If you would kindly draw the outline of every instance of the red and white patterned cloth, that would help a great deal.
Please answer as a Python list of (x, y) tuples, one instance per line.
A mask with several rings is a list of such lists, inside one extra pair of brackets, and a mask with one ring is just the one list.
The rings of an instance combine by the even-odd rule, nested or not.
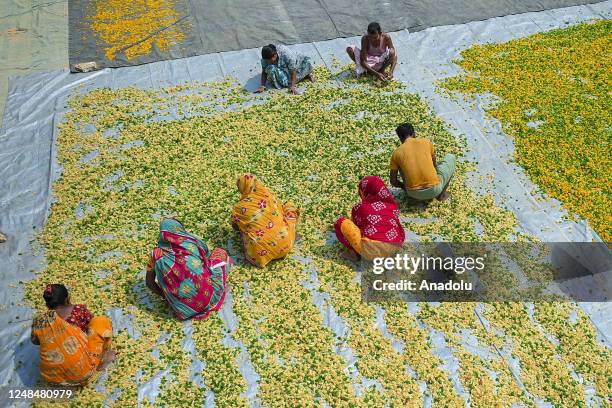
[(90, 322), (93, 317), (91, 313), (87, 308), (86, 305), (81, 304), (73, 305), (73, 309), (70, 315), (66, 320), (66, 321), (74, 326), (79, 327), (83, 332), (87, 333)]
[(353, 207), (352, 212), (352, 219), (362, 232), (363, 236), (373, 240), (384, 242), (395, 243), (401, 245), (405, 239), (405, 232), (401, 225), (399, 218), (399, 207), (383, 181), (380, 177), (374, 176), (367, 176), (362, 179), (359, 184), (359, 193), (362, 200)]

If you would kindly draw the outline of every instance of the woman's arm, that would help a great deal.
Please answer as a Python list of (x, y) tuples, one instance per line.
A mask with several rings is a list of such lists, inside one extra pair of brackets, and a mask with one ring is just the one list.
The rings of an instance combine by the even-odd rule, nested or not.
[(394, 46), (391, 36), (388, 34), (386, 34), (387, 46), (389, 50), (390, 54), (391, 64), (389, 74), (389, 78), (392, 78), (396, 67), (397, 59), (397, 51)]
[(267, 81), (267, 76), (265, 72), (265, 71), (262, 70), (261, 77), (261, 84), (259, 88), (254, 92), (259, 93), (265, 91), (265, 85)]
[(395, 187), (398, 188), (405, 190), (405, 186), (404, 183), (399, 181), (398, 178), (398, 170), (390, 170), (390, 184)]
[(289, 88), (289, 92), (293, 94), (297, 94), (296, 84), (297, 82), (297, 71), (295, 70), (291, 71), (290, 72), (290, 77)]
[(151, 260), (147, 266), (146, 279), (146, 286), (153, 292), (163, 298), (165, 298), (164, 294), (162, 290), (156, 282), (155, 277), (155, 273), (151, 264), (152, 258)]

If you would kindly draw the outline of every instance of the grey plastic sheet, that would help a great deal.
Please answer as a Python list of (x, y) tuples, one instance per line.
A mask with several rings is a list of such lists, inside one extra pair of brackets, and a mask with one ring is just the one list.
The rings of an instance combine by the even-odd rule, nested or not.
[[(57, 124), (61, 122), (69, 95), (103, 87), (119, 88), (129, 86), (156, 88), (194, 81), (211, 81), (230, 75), (253, 91), (258, 85), (259, 58), (257, 49), (246, 49), (116, 69), (108, 69), (82, 74), (72, 74), (67, 71), (54, 71), (13, 78), (10, 86), (8, 102), (0, 137), (0, 229), (8, 235), (9, 241), (0, 245), (0, 275), (4, 283), (0, 289), (0, 347), (7, 352), (0, 354), (0, 386), (33, 386), (38, 378), (38, 349), (29, 342), (32, 311), (23, 299), (23, 283), (44, 267), (44, 254), (32, 241), (36, 232), (43, 228), (52, 199), (52, 184), (62, 171), (56, 160)], [(451, 61), (462, 50), (476, 43), (499, 42), (592, 19), (612, 19), (612, 0), (596, 4), (503, 17), (451, 26), (434, 27), (415, 33), (404, 30), (392, 33), (399, 55), (397, 78), (405, 82), (409, 90), (422, 96), (434, 112), (447, 122), (453, 133), (465, 135), (469, 148), (468, 158), (480, 157), (478, 169), (473, 175), (473, 187), (476, 191), (493, 193), (498, 203), (504, 204), (516, 214), (521, 228), (544, 241), (588, 241), (599, 239), (585, 221), (567, 221), (564, 210), (552, 199), (534, 199), (540, 194), (520, 168), (510, 162), (513, 146), (498, 122), (485, 116), (486, 98), (469, 101), (455, 101), (435, 92), (435, 81), (460, 71)], [(315, 63), (331, 65), (333, 57), (348, 63), (344, 48), (359, 37), (293, 45), (293, 47), (312, 56)], [(609, 303), (586, 303), (581, 305), (591, 318), (598, 331), (598, 339), (608, 346), (612, 346), (612, 315)], [(350, 329), (326, 301), (328, 295), (313, 290), (313, 302), (321, 312), (327, 327), (338, 334)], [(241, 372), (252, 386), (249, 397), (253, 407), (258, 405), (255, 386), (257, 375), (246, 350), (240, 353)], [(229, 333), (225, 345), (242, 349), (242, 345), (231, 337), (237, 325), (230, 298), (220, 313)], [(130, 308), (111, 308), (107, 312), (116, 328), (130, 328)], [(453, 351), (439, 334), (431, 331), (440, 357), (454, 368)], [(139, 395), (156, 396), (159, 380), (168, 373), (162, 371), (153, 380), (138, 384)], [(308, 269), (308, 259), (302, 259), (305, 269), (303, 286), (314, 289), (317, 285), (316, 271)], [(355, 367), (353, 352), (339, 343), (337, 352), (346, 358), (348, 371)], [(105, 389), (103, 377), (95, 387), (105, 393), (108, 403), (117, 397), (117, 390)], [(464, 341), (477, 353), (486, 355), (492, 350), (481, 349), (466, 332)], [(384, 325), (384, 307), (377, 311), (377, 326), (383, 335), (390, 336)], [(193, 342), (189, 341), (192, 328), (186, 322), (184, 349), (193, 354)], [(197, 370), (205, 363), (193, 358), (193, 380), (198, 384)], [(499, 354), (519, 370), (520, 364), (512, 360), (510, 352), (500, 350)], [(422, 383), (424, 406), (431, 403), (427, 387)], [(214, 406), (214, 393), (208, 393), (204, 406)], [(419, 304), (408, 304), (409, 313), (417, 313)], [(240, 248), (227, 248), (232, 256), (240, 252)], [(392, 338), (388, 340), (400, 350), (402, 345)], [(168, 339), (160, 332), (159, 347)], [(492, 176), (490, 184), (479, 181), (486, 176)], [(356, 390), (364, 384), (355, 384)]]
[[(592, 0), (399, 0), (378, 1), (358, 0), (249, 0), (219, 1), (169, 0), (162, 2), (164, 8), (173, 9), (173, 16), (161, 19), (159, 24), (152, 23), (149, 30), (125, 37), (125, 43), (117, 44), (117, 40), (105, 38), (99, 29), (92, 29), (93, 22), (107, 24), (107, 20), (96, 16), (96, 9), (101, 0), (69, 0), (69, 58), (71, 71), (79, 64), (94, 62), (97, 68), (127, 66), (216, 52), (258, 47), (271, 43), (295, 44), (363, 34), (369, 22), (378, 21), (386, 32), (407, 29), (412, 32), (430, 27), (463, 23), (497, 17), (597, 2)], [(175, 40), (171, 47), (159, 46), (153, 40), (151, 51), (135, 56), (129, 52), (143, 43), (163, 35), (165, 30), (180, 31), (185, 38)], [(125, 20), (141, 18), (142, 14), (150, 12), (148, 8), (142, 11), (132, 10)], [(118, 54), (106, 55), (105, 50), (117, 45)], [(130, 28), (125, 24), (115, 30), (130, 32)]]

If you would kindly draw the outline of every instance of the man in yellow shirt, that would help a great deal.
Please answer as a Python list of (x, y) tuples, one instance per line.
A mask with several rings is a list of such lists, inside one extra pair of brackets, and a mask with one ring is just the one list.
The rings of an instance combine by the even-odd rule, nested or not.
[[(450, 197), (447, 189), (455, 169), (456, 159), (453, 154), (447, 154), (440, 163), (437, 163), (433, 143), (427, 139), (415, 137), (415, 131), (411, 124), (406, 123), (398, 126), (396, 132), (402, 143), (393, 153), (390, 162), (390, 184), (396, 187), (404, 189), (408, 196), (419, 201), (424, 201), (436, 198), (441, 201)], [(402, 181), (398, 180), (398, 172), (401, 173)]]

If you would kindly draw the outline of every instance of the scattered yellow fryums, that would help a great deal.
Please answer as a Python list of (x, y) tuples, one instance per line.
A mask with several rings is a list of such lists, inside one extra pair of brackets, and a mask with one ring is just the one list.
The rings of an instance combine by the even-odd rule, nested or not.
[(610, 364), (612, 357), (610, 350), (597, 339), (597, 332), (589, 318), (582, 309), (570, 303), (552, 302), (535, 303), (535, 317), (543, 326), (547, 332), (552, 334), (559, 342), (559, 346), (564, 364), (573, 365), (576, 369), (586, 380), (595, 385), (598, 395), (603, 397), (609, 396), (611, 392), (612, 364)]
[(187, 26), (180, 21), (182, 17), (176, 9), (176, 2), (172, 0), (139, 0), (133, 1), (111, 0), (96, 0), (92, 5), (88, 18), (91, 29), (103, 44), (106, 57), (110, 60), (115, 60), (118, 53), (124, 54), (128, 61), (140, 56), (149, 55), (154, 46), (162, 52), (169, 51), (171, 47), (182, 42), (186, 38), (184, 30)]
[(610, 124), (610, 73), (612, 69), (612, 59), (609, 54), (612, 46), (612, 21), (601, 21), (535, 35), (501, 44), (477, 45), (461, 53), (463, 59), (456, 62), (469, 73), (443, 82), (445, 89), (471, 94), (490, 93), (500, 98), (495, 105), (487, 109), (488, 113), (502, 123), (504, 131), (513, 138), (516, 149), (516, 159), (536, 185), (550, 196), (559, 200), (569, 211), (586, 218), (605, 243), (611, 240), (612, 209), (610, 205), (612, 180), (610, 146), (612, 131)]
[[(399, 122), (411, 121), (421, 135), (435, 141), (438, 153), (462, 154), (464, 147), (416, 95), (408, 94), (397, 81), (386, 86), (363, 79), (347, 79), (318, 67), (318, 83), (306, 85), (303, 96), (291, 96), (283, 91), (251, 96), (231, 80), (178, 86), (159, 90), (125, 89), (99, 89), (73, 98), (58, 136), (58, 158), (64, 171), (52, 188), (56, 199), (40, 241), (44, 246), (48, 266), (27, 287), (27, 297), (36, 307), (43, 308), (40, 292), (46, 283), (63, 282), (70, 287), (73, 301), (86, 303), (94, 313), (105, 313), (109, 307), (118, 307), (138, 335), (122, 330), (113, 343), (120, 355), (104, 384), (107, 394), (117, 391), (116, 398), (106, 404), (119, 407), (137, 406), (137, 387), (164, 369), (171, 371), (155, 401), (145, 404), (169, 406), (201, 406), (210, 390), (214, 393), (216, 407), (249, 406), (246, 381), (237, 363), (242, 350), (227, 345), (226, 336), (245, 345), (259, 378), (257, 399), (265, 406), (285, 407), (330, 405), (336, 407), (422, 406), (422, 383), (436, 406), (460, 407), (465, 404), (441, 358), (434, 353), (426, 324), (443, 332), (461, 365), (460, 380), (477, 407), (498, 401), (534, 404), (513, 380), (505, 360), (484, 361), (461, 346), (455, 330), (466, 326), (491, 350), (506, 341), (484, 330), (475, 319), (474, 305), (447, 304), (437, 309), (424, 306), (420, 315), (410, 314), (404, 304), (385, 304), (385, 322), (392, 336), (405, 344), (404, 353), (397, 352), (375, 324), (375, 307), (363, 303), (353, 267), (339, 256), (340, 247), (325, 244), (337, 216), (348, 213), (357, 198), (356, 184), (363, 175), (387, 176), (389, 156), (398, 142), (393, 130)], [(217, 314), (192, 324), (196, 358), (204, 363), (202, 389), (189, 379), (192, 356), (184, 349), (185, 329), (144, 286), (144, 267), (157, 238), (160, 216), (173, 214), (211, 246), (221, 246), (240, 257), (240, 240), (229, 224), (229, 213), (237, 198), (235, 178), (243, 172), (254, 172), (284, 200), (293, 200), (303, 210), (298, 228), (303, 239), (294, 252), (309, 260), (304, 264), (290, 257), (261, 270), (237, 263), (229, 277), (238, 326), (230, 333)], [(451, 185), (452, 201), (432, 202), (426, 209), (412, 207), (400, 200), (403, 217), (429, 219), (427, 223), (409, 222), (404, 226), (429, 239), (440, 237), (454, 242), (525, 240), (531, 239), (516, 232), (516, 220), (510, 211), (498, 207), (491, 196), (478, 196), (465, 186), (465, 175), (474, 165), (461, 161)], [(560, 388), (576, 390), (577, 386), (558, 362), (542, 366), (537, 351), (520, 354), (526, 379), (553, 365)], [(312, 300), (312, 291), (326, 292), (326, 301), (346, 323), (349, 331), (337, 338)], [(90, 384), (73, 401), (72, 406), (98, 405), (103, 398)], [(570, 401), (565, 394), (527, 379), (529, 393), (549, 393), (554, 403)], [(337, 349), (349, 347), (357, 358), (353, 375)], [(301, 283), (309, 278), (311, 268), (316, 270), (319, 286), (309, 290)], [(589, 351), (563, 357), (570, 361), (586, 361)], [(368, 379), (379, 385), (356, 392), (355, 386)], [(509, 327), (504, 316), (489, 316), (499, 327)], [(529, 334), (536, 327), (521, 316), (524, 331)], [(523, 339), (513, 335), (508, 341), (516, 347), (523, 345)], [(487, 370), (497, 372), (497, 380), (490, 377)]]

